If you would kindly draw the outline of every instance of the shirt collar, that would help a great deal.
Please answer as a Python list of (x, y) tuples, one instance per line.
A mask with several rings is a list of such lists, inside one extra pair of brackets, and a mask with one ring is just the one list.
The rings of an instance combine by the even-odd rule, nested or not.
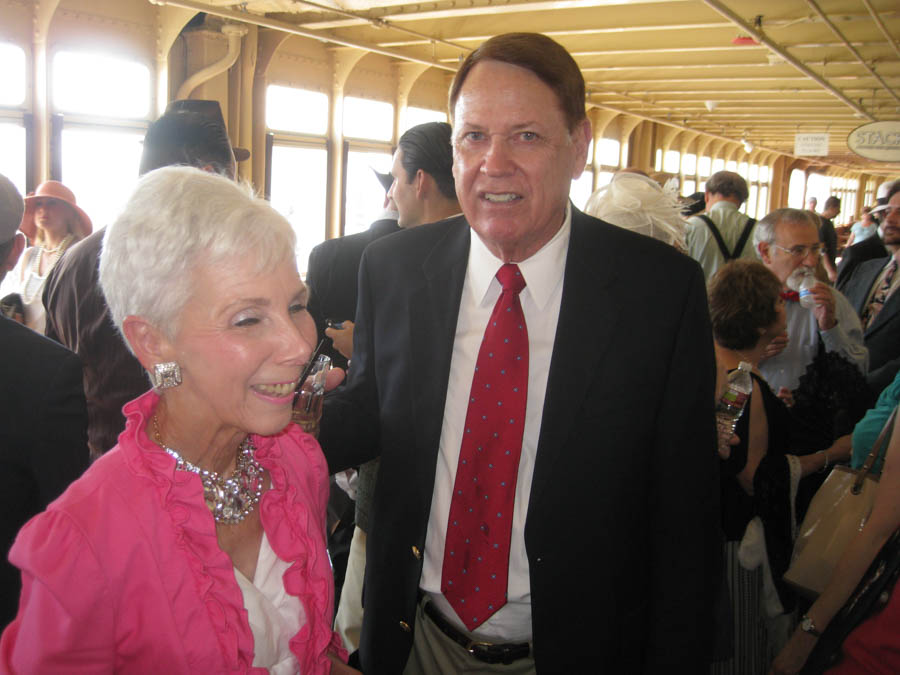
[(715, 210), (730, 210), (734, 211), (738, 210), (738, 206), (732, 202), (726, 199), (722, 199), (714, 204), (710, 207), (710, 211)]
[[(544, 308), (563, 277), (571, 230), (571, 204), (567, 202), (564, 222), (554, 236), (538, 251), (526, 260), (516, 263), (526, 282), (526, 287), (521, 293), (528, 293), (539, 309)], [(478, 235), (472, 231), (467, 270), (467, 281), (480, 304), (486, 302), (488, 292), (493, 282), (499, 285), (495, 278), (496, 273), (504, 263), (490, 252)]]

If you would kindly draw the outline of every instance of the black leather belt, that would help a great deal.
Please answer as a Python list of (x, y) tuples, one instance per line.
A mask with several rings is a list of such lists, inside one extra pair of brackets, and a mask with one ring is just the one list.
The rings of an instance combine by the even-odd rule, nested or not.
[(466, 650), (475, 658), (483, 662), (492, 664), (501, 663), (508, 665), (515, 661), (530, 656), (530, 643), (511, 643), (501, 644), (472, 640), (446, 620), (430, 601), (426, 601), (424, 605), (424, 612), (443, 633)]

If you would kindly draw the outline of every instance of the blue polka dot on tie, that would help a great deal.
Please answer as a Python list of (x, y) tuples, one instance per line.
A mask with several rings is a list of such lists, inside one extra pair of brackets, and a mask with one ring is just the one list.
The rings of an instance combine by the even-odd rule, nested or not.
[(507, 481), (501, 481), (500, 485), (503, 487), (505, 487), (507, 483), (505, 482)]
[(510, 424), (514, 424), (515, 422), (514, 418), (510, 418), (509, 421)]
[(501, 512), (497, 512), (497, 516), (498, 518), (502, 517), (502, 513)]
[(474, 588), (475, 592), (480, 592), (480, 587), (477, 586)]

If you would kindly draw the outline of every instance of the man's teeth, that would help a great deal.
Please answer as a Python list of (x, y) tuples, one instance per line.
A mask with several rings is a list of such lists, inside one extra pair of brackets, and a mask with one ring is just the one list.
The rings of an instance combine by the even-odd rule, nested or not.
[(280, 397), (286, 396), (292, 392), (294, 387), (294, 383), (283, 383), (281, 384), (264, 384), (256, 385), (255, 388), (262, 393), (268, 395)]
[(519, 198), (518, 194), (512, 193), (485, 193), (484, 196), (486, 200), (497, 203), (503, 203), (512, 201)]

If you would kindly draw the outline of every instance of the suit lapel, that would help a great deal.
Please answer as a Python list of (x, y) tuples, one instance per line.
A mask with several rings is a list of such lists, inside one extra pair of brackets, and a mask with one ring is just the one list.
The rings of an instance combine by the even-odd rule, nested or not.
[(616, 331), (623, 297), (620, 288), (613, 283), (618, 276), (618, 264), (611, 246), (606, 243), (605, 229), (612, 226), (588, 220), (585, 215), (573, 208), (572, 227), (567, 258), (559, 318), (550, 365), (528, 513), (539, 508), (540, 498), (550, 479), (553, 465), (574, 426), (574, 420), (589, 386), (606, 354), (608, 344)]
[(422, 272), (418, 285), (410, 295), (409, 315), (414, 417), (411, 423), (415, 430), (418, 447), (433, 449), (435, 458), (439, 442), (453, 346), (461, 296), (468, 261), (469, 239), (469, 226), (463, 218), (459, 217), (432, 249), (423, 255)]

